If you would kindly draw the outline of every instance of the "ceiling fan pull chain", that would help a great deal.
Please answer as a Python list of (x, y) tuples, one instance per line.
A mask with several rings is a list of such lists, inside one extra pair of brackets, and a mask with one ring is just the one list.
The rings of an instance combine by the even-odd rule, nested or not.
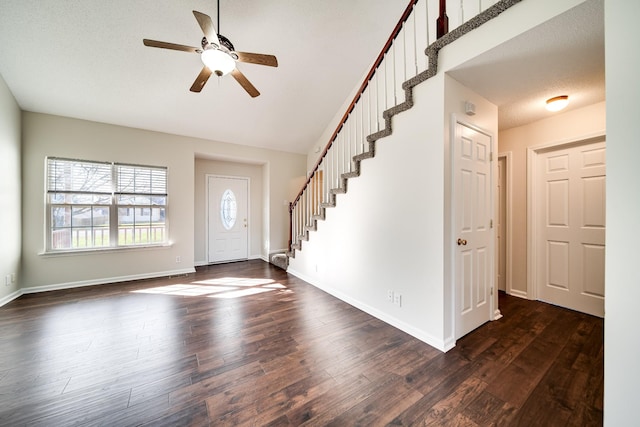
[(220, 0), (217, 0), (217, 31), (219, 35), (221, 33), (220, 26)]

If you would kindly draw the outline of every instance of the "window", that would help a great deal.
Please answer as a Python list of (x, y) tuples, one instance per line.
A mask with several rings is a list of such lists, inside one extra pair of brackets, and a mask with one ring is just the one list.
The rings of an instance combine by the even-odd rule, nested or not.
[(231, 230), (235, 224), (237, 216), (237, 204), (235, 195), (231, 189), (226, 189), (222, 196), (220, 205), (221, 207), (220, 215), (221, 221), (223, 225), (226, 230)]
[(167, 169), (162, 167), (132, 165), (54, 158), (47, 158), (47, 251), (59, 251), (123, 247), (139, 245), (158, 245), (167, 243), (166, 211), (167, 199)]

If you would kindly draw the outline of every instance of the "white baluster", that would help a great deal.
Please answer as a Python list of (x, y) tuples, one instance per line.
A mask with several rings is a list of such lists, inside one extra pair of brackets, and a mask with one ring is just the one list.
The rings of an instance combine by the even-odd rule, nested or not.
[(380, 131), (380, 125), (381, 113), (380, 104), (381, 100), (380, 83), (381, 67), (378, 67), (375, 74), (375, 99), (374, 97), (375, 105), (375, 112), (374, 110), (375, 118), (375, 123), (376, 131)]
[(341, 172), (342, 152), (341, 136), (342, 130), (338, 134), (334, 143), (335, 147), (335, 167), (334, 180), (335, 178), (334, 185), (333, 189), (339, 188), (339, 176)]
[(364, 95), (363, 93), (357, 107), (356, 112), (355, 138), (354, 153), (355, 155), (359, 155), (363, 150), (363, 145), (362, 143), (363, 139), (362, 130), (363, 114), (365, 103)]
[[(436, 19), (439, 15), (439, 9), (438, 11), (439, 6), (437, 1), (427, 1), (427, 14), (428, 36), (428, 45), (433, 42), (437, 40), (437, 25), (429, 25), (436, 22)], [(430, 19), (431, 16), (433, 16), (432, 21)]]
[[(363, 104), (362, 112), (363, 116), (363, 144), (364, 144), (364, 140), (369, 133), (369, 129), (371, 116), (371, 94), (372, 92), (371, 81), (366, 90), (366, 94), (363, 96), (365, 104)], [(362, 152), (366, 151), (366, 146), (363, 145), (363, 149)]]
[(408, 18), (403, 28), (404, 36), (404, 50), (405, 64), (404, 62), (405, 72), (403, 82), (418, 74), (416, 39), (415, 18), (416, 20), (415, 6), (411, 14)]
[(351, 150), (352, 136), (350, 131), (353, 121), (353, 109), (348, 119), (345, 124), (345, 128), (343, 129), (344, 135), (344, 150), (345, 156), (343, 160), (343, 173), (346, 173), (350, 171), (349, 162), (350, 164)]
[(415, 43), (416, 51), (416, 57), (418, 65), (417, 73), (420, 73), (424, 71), (428, 68), (428, 59), (424, 53), (424, 51), (429, 44), (429, 39), (428, 0), (419, 0), (414, 9), (416, 39)]

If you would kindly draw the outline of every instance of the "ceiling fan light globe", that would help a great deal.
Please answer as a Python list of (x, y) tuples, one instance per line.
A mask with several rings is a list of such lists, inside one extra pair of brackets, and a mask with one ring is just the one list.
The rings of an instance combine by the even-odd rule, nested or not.
[(226, 75), (235, 69), (236, 64), (234, 59), (229, 54), (217, 49), (206, 49), (201, 55), (201, 59), (204, 65), (219, 76)]

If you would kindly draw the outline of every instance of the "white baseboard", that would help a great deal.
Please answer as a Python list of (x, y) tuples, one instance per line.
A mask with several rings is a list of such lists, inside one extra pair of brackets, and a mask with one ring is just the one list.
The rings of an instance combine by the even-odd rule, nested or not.
[[(209, 263), (209, 262), (205, 260), (201, 260), (199, 261), (195, 261), (194, 264), (195, 267), (198, 267), (218, 264), (216, 263)], [(260, 259), (266, 261), (264, 262), (269, 262), (269, 260), (265, 258), (266, 257), (260, 254), (253, 254), (255, 255), (251, 255), (246, 259), (251, 260)], [(220, 263), (223, 264), (224, 262)]]
[(269, 255), (272, 255), (278, 253), (285, 253), (289, 252), (289, 249), (276, 249), (274, 250), (270, 250)]
[(26, 294), (74, 288), (88, 286), (101, 285), (120, 282), (137, 280), (182, 275), (190, 274), (195, 272), (195, 268), (185, 268), (187, 269), (174, 270), (159, 272), (138, 274), (134, 275), (120, 276), (83, 281), (71, 282), (40, 286), (21, 288), (21, 294)]
[(8, 295), (1, 299), (0, 300), (0, 307), (1, 307), (11, 302), (21, 296), (24, 293), (20, 290), (18, 290)]
[(325, 292), (345, 302), (410, 335), (443, 352), (446, 352), (455, 346), (455, 340), (445, 340), (436, 338), (431, 335), (377, 309), (352, 298), (332, 288), (324, 286), (312, 278), (308, 277), (301, 273), (290, 268), (286, 271)]
[(507, 291), (508, 295), (509, 295), (525, 299), (529, 299), (526, 291), (523, 291), (511, 289), (508, 293)]

